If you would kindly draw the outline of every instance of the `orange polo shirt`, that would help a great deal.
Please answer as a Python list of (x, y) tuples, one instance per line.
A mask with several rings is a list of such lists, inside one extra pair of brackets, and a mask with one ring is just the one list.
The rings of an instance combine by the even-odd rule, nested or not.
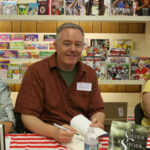
[[(57, 53), (47, 58), (33, 64), (28, 68), (23, 79), (19, 93), (17, 99), (15, 108), (15, 112), (36, 116), (45, 122), (51, 124), (55, 122), (59, 124), (70, 124), (70, 121), (75, 115), (82, 114), (89, 118), (96, 112), (104, 112), (104, 106), (103, 102), (98, 85), (96, 72), (90, 67), (85, 64), (78, 62), (78, 70), (77, 75), (73, 83), (68, 87), (60, 74), (57, 68), (56, 57)], [(77, 82), (89, 83), (93, 84), (92, 85), (91, 91), (87, 91), (77, 90)]]

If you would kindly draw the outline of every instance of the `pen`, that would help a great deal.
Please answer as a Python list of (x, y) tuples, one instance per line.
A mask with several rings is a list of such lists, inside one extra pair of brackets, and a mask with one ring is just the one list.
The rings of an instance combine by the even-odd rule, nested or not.
[[(62, 126), (57, 124), (58, 123), (54, 123), (54, 127), (55, 126), (66, 131), (71, 131), (71, 130)], [(74, 134), (78, 135), (80, 134), (76, 133)]]
[(54, 122), (54, 126), (55, 126), (66, 131), (72, 131), (70, 129), (66, 128), (55, 123)]

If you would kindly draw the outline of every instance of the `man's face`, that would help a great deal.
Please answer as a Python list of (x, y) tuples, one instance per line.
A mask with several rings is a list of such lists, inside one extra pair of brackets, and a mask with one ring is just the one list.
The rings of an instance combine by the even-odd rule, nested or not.
[(57, 59), (58, 67), (63, 70), (67, 71), (71, 71), (80, 58), (83, 47), (83, 37), (81, 31), (78, 29), (67, 28), (67, 29), (62, 30), (58, 38), (57, 43), (55, 43), (55, 48), (57, 52)]

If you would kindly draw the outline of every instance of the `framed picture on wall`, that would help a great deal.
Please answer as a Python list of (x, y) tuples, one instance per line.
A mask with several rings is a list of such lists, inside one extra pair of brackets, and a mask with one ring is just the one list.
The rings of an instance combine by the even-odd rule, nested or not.
[(4, 125), (2, 124), (0, 124), (0, 150), (5, 150), (5, 140), (4, 129)]

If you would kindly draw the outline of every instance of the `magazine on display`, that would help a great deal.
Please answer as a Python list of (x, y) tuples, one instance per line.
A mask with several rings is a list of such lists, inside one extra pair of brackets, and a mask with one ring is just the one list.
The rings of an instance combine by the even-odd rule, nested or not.
[(51, 0), (51, 15), (64, 15), (64, 0)]
[(110, 132), (109, 139), (109, 144), (108, 149), (111, 150), (117, 150), (115, 149), (122, 150), (145, 150), (146, 148), (147, 140), (148, 136), (149, 128), (144, 126), (131, 123), (116, 121), (112, 121)]
[(129, 68), (130, 64), (129, 61), (129, 57), (108, 57), (107, 60), (107, 79), (110, 80), (128, 80), (129, 78)]
[(111, 12), (110, 10), (111, 15), (119, 15), (132, 16), (133, 14), (133, 0), (111, 0)]
[(38, 15), (49, 15), (49, 0), (37, 0), (37, 3), (39, 3), (38, 10)]
[(138, 57), (132, 56), (131, 59), (131, 80), (147, 80), (149, 78), (150, 68), (150, 57)]
[(0, 124), (0, 150), (6, 150), (5, 145), (5, 140), (4, 129), (4, 125), (2, 124)]

